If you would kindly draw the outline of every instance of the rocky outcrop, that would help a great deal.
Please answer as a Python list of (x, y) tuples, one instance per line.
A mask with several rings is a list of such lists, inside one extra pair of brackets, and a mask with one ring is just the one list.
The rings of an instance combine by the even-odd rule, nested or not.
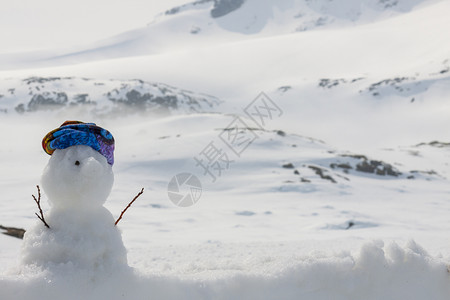
[(213, 5), (210, 11), (211, 18), (218, 18), (226, 15), (240, 8), (246, 0), (199, 0), (190, 3), (179, 6), (174, 7), (164, 13), (167, 15), (173, 15), (199, 6), (204, 4), (213, 3)]
[(329, 166), (334, 169), (342, 169), (346, 174), (350, 170), (354, 169), (355, 171), (383, 176), (392, 176), (397, 177), (403, 174), (397, 170), (391, 165), (387, 163), (377, 160), (368, 159), (365, 155), (344, 154), (340, 157), (346, 158), (350, 158), (350, 160), (346, 162), (333, 163)]
[(226, 15), (240, 8), (244, 2), (244, 0), (215, 0), (214, 2), (214, 6), (210, 13), (213, 18), (218, 18)]

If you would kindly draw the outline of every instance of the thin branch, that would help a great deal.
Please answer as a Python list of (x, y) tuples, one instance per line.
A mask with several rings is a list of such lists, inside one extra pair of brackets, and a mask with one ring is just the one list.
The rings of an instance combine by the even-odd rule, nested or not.
[(116, 226), (120, 220), (121, 220), (123, 215), (126, 211), (138, 197), (142, 195), (144, 191), (144, 188), (141, 189), (141, 190), (133, 199), (121, 213), (118, 219), (116, 220), (115, 225)]
[(37, 187), (36, 185), (38, 192), (38, 196), (37, 200), (36, 198), (33, 194), (32, 196), (37, 205), (38, 206), (40, 215), (39, 215), (36, 213), (35, 213), (38, 218), (42, 221), (47, 228), (51, 228), (50, 227), (45, 220), (42, 209), (40, 203), (41, 197), (40, 188), (38, 184)]

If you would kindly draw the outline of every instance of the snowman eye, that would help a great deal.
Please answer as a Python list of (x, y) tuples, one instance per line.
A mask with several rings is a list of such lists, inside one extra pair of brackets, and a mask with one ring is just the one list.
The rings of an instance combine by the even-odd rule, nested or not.
[(81, 163), (77, 160), (75, 163), (76, 166), (79, 166), (80, 164)]

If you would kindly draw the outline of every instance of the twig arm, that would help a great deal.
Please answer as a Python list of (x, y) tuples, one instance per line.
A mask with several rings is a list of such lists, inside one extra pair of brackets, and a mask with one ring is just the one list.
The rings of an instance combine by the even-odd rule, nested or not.
[(38, 218), (42, 221), (47, 228), (51, 228), (50, 227), (45, 220), (42, 209), (40, 203), (41, 197), (40, 188), (38, 184), (37, 186), (38, 194), (38, 198), (36, 198), (33, 194), (32, 196), (38, 207), (40, 215), (39, 215), (36, 213), (35, 213)]
[(116, 226), (118, 223), (122, 218), (122, 217), (126, 211), (138, 197), (142, 195), (144, 191), (144, 188), (141, 189), (141, 190), (133, 199), (121, 213), (118, 219), (116, 220), (114, 225)]

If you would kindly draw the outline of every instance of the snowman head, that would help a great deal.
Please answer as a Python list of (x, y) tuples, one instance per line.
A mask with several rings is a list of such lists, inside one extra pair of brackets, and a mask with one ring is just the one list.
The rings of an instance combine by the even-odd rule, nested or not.
[(48, 134), (43, 141), (44, 150), (52, 156), (42, 174), (41, 184), (49, 199), (49, 203), (54, 207), (63, 209), (67, 208), (76, 209), (95, 208), (103, 205), (111, 191), (114, 179), (112, 168), (113, 160), (114, 140), (109, 132), (91, 123), (85, 123), (69, 121)]

